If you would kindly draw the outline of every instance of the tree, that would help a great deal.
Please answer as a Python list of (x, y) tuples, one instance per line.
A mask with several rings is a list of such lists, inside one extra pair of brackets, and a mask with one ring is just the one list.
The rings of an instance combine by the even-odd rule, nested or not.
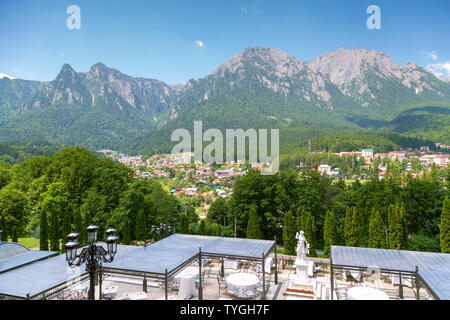
[(0, 214), (4, 219), (4, 223), (6, 227), (6, 231), (11, 231), (11, 237), (14, 229), (15, 229), (16, 234), (20, 233), (25, 225), (26, 219), (25, 211), (26, 209), (26, 198), (24, 193), (20, 190), (8, 186), (1, 189), (0, 194)]
[(308, 257), (309, 256), (314, 257), (318, 256), (315, 250), (315, 245), (316, 241), (315, 236), (315, 226), (313, 218), (310, 212), (305, 210), (302, 212), (301, 219), (301, 230), (305, 231), (304, 232), (304, 235), (308, 243), (310, 244)]
[(145, 241), (147, 237), (146, 219), (145, 218), (144, 211), (142, 210), (140, 210), (137, 215), (136, 224), (136, 240)]
[(206, 235), (206, 224), (204, 219), (203, 219), (201, 220), (200, 221), (200, 222), (198, 226), (197, 233), (199, 235)]
[(58, 181), (47, 186), (47, 191), (42, 194), (42, 210), (46, 212), (47, 215), (50, 215), (50, 246), (52, 251), (60, 251), (60, 240), (61, 232), (66, 231), (61, 228), (60, 221), (63, 221), (64, 217), (66, 214), (68, 206), (68, 195), (64, 185)]
[(260, 224), (260, 219), (257, 214), (256, 206), (252, 206), (249, 213), (249, 218), (247, 227), (246, 238), (251, 239), (261, 239), (262, 234)]
[(188, 234), (189, 228), (189, 224), (187, 215), (183, 213), (183, 214), (180, 215), (180, 233), (183, 234)]
[(50, 250), (53, 251), (60, 251), (60, 242), (59, 223), (57, 213), (56, 211), (52, 211), (51, 213), (50, 211)]
[(441, 252), (444, 253), (450, 253), (450, 200), (446, 197), (444, 201), (441, 218), (440, 227), (440, 240)]
[(296, 253), (296, 243), (295, 234), (296, 236), (295, 222), (294, 218), (293, 218), (291, 210), (289, 210), (284, 214), (283, 235), (284, 250), (284, 254), (289, 255), (295, 255)]
[(83, 223), (81, 214), (79, 210), (76, 210), (74, 218), (74, 228), (75, 232), (80, 233), (80, 237), (79, 242), (81, 246), (83, 243), (81, 237), (83, 227)]
[(386, 249), (386, 241), (385, 226), (382, 219), (380, 212), (374, 208), (372, 209), (369, 227), (369, 248), (379, 248)]
[(335, 216), (333, 212), (328, 210), (326, 214), (324, 225), (324, 256), (325, 258), (329, 258), (331, 253), (330, 242), (330, 240), (332, 245), (337, 245), (337, 233)]
[(221, 197), (218, 198), (218, 199), (213, 202), (209, 210), (208, 211), (207, 218), (210, 222), (215, 223), (221, 224), (225, 226), (226, 220), (226, 216), (228, 211), (228, 207), (226, 201), (226, 200)]
[(49, 250), (48, 237), (48, 228), (47, 215), (45, 211), (42, 211), (40, 217), (40, 250), (43, 251), (47, 251)]
[(126, 216), (125, 224), (123, 232), (123, 239), (122, 241), (124, 245), (130, 245), (131, 243), (131, 224), (128, 216)]
[(398, 249), (400, 244), (400, 249), (406, 250), (407, 248), (406, 224), (404, 212), (404, 207), (402, 203), (401, 208), (398, 203), (395, 206), (390, 204), (388, 211), (389, 245), (390, 249)]
[(348, 237), (348, 242), (347, 246), (356, 247), (360, 246), (359, 245), (360, 239), (360, 232), (359, 219), (356, 208), (353, 208), (352, 218), (351, 223), (351, 225)]
[(17, 229), (19, 229), (15, 226), (13, 226), (12, 231), (12, 242), (16, 242), (17, 244), (18, 240), (18, 233)]
[(346, 245), (347, 246), (351, 246), (349, 245), (350, 241), (350, 235), (352, 226), (353, 210), (349, 207), (347, 207), (346, 212), (344, 230), (344, 237)]
[(71, 217), (69, 213), (66, 211), (63, 218), (63, 229), (62, 236), (63, 238), (70, 233), (71, 233), (72, 229)]
[(2, 230), (1, 237), (0, 241), (8, 241), (8, 239), (6, 227), (5, 220), (4, 218), (0, 216), (0, 230)]

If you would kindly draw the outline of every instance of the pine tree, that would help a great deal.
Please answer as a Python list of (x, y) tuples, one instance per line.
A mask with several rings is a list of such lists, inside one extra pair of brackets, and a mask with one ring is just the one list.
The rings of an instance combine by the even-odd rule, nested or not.
[(137, 215), (136, 222), (136, 240), (145, 241), (147, 237), (146, 230), (147, 230), (146, 226), (146, 222), (145, 215), (143, 210), (139, 210)]
[(3, 241), (7, 242), (8, 240), (7, 232), (6, 227), (5, 219), (2, 217), (0, 217), (0, 230), (4, 230), (3, 231), (1, 234), (1, 241)]
[(206, 226), (205, 221), (206, 220), (202, 219), (199, 224), (197, 232), (197, 234), (201, 235), (205, 235), (206, 233)]
[(315, 226), (311, 213), (308, 211), (304, 210), (302, 213), (301, 220), (301, 230), (304, 231), (304, 235), (308, 243), (310, 244), (308, 256), (312, 257), (316, 257), (318, 255), (317, 254), (315, 250), (315, 241), (316, 243), (315, 236)]
[(41, 212), (40, 221), (40, 250), (43, 251), (49, 251), (48, 236), (48, 228), (47, 215), (45, 211), (43, 211)]
[(12, 231), (12, 242), (16, 242), (17, 244), (18, 240), (18, 231), (16, 226), (13, 226)]
[(351, 215), (351, 220), (350, 229), (348, 235), (348, 243), (345, 245), (352, 247), (357, 247), (359, 246), (360, 236), (360, 230), (359, 219), (356, 208), (353, 208)]
[(324, 257), (329, 259), (331, 251), (330, 244), (330, 240), (332, 245), (337, 245), (337, 233), (335, 216), (333, 212), (334, 211), (327, 211), (324, 224)]
[[(65, 238), (72, 230), (72, 226), (70, 216), (70, 214), (66, 211), (63, 218), (63, 235), (62, 233), (63, 240), (63, 242)], [(62, 247), (62, 251), (65, 252), (65, 249), (63, 245)]]
[(259, 217), (257, 213), (256, 207), (253, 206), (250, 210), (246, 236), (249, 239), (261, 239), (261, 232), (260, 221)]
[(183, 213), (183, 214), (180, 215), (180, 233), (183, 234), (188, 234), (189, 232), (189, 224), (187, 215)]
[(401, 208), (398, 203), (394, 206), (390, 205), (388, 209), (389, 241), (389, 245), (390, 249), (398, 249), (400, 244), (400, 249), (407, 250), (407, 241), (406, 243), (407, 238), (405, 235), (406, 230), (403, 203)]
[(91, 215), (89, 211), (86, 211), (84, 217), (83, 226), (80, 231), (80, 237), (81, 243), (86, 244), (87, 244), (88, 240), (88, 237), (86, 229), (91, 223), (91, 219), (92, 219)]
[[(81, 214), (79, 210), (76, 210), (74, 218), (74, 231), (80, 234), (80, 235), (82, 234), (83, 224)], [(81, 237), (80, 237), (78, 241), (80, 244), (81, 247), (83, 244)]]
[(50, 221), (50, 250), (53, 251), (60, 251), (60, 242), (59, 227), (59, 223), (57, 214), (56, 210), (51, 212)]
[(347, 207), (346, 212), (344, 228), (344, 237), (346, 246), (350, 246), (350, 237), (352, 225), (352, 221), (353, 213), (352, 209), (349, 207)]
[(369, 248), (381, 248), (386, 249), (386, 243), (385, 226), (382, 219), (380, 212), (373, 207), (371, 214), (370, 222), (369, 227)]
[(296, 253), (295, 249), (296, 247), (296, 241), (295, 237), (296, 233), (295, 227), (295, 223), (291, 210), (288, 210), (284, 215), (283, 232), (284, 254), (289, 255), (295, 255)]
[(130, 245), (131, 243), (131, 224), (128, 216), (127, 216), (125, 221), (123, 233), (123, 244), (126, 245)]
[(450, 200), (446, 197), (443, 204), (443, 206), (440, 225), (440, 240), (441, 252), (444, 253), (450, 253)]

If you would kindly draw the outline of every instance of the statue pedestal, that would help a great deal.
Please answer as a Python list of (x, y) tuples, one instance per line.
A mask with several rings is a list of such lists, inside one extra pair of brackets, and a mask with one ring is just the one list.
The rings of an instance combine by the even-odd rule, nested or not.
[(294, 283), (298, 285), (308, 284), (312, 283), (311, 282), (308, 276), (308, 268), (310, 264), (310, 261), (306, 261), (302, 259), (297, 258), (295, 262), (296, 274), (296, 278), (294, 279)]

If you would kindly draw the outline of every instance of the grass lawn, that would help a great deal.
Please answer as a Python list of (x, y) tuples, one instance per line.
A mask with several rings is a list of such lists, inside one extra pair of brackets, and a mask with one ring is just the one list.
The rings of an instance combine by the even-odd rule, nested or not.
[[(23, 245), (29, 248), (37, 247), (39, 250), (40, 240), (36, 238), (29, 237), (27, 238), (18, 238), (18, 243)], [(8, 241), (11, 241), (11, 238), (9, 238)]]

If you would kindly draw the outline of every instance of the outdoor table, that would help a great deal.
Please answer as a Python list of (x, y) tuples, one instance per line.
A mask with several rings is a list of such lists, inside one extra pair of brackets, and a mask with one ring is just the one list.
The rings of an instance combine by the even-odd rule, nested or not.
[(236, 273), (229, 275), (226, 279), (226, 283), (227, 281), (229, 291), (236, 292), (235, 294), (237, 297), (246, 298), (245, 292), (252, 291), (254, 294), (261, 285), (261, 283), (259, 279), (256, 275), (248, 273)]
[(103, 297), (107, 299), (112, 299), (116, 297), (117, 296), (118, 288), (117, 286), (109, 286), (111, 287), (106, 287), (102, 290), (103, 292)]
[(194, 279), (198, 277), (199, 268), (198, 267), (190, 266), (185, 269), (181, 271), (181, 272), (174, 276), (175, 281), (180, 282), (182, 278), (186, 276), (193, 277)]
[[(271, 273), (271, 268), (273, 264), (273, 259), (274, 258), (270, 257), (265, 260), (265, 273)], [(260, 261), (257, 265), (257, 268), (258, 272), (261, 271), (261, 263)]]
[(147, 294), (144, 292), (133, 292), (131, 293), (126, 293), (122, 296), (121, 300), (148, 300)]
[(225, 259), (224, 262), (224, 268), (231, 269), (238, 269), (242, 261), (238, 260)]
[[(407, 286), (411, 288), (413, 287), (411, 279), (411, 277), (402, 275), (404, 276), (400, 277), (402, 278), (402, 285)], [(399, 285), (400, 283), (400, 279), (398, 275), (392, 275), (391, 274), (390, 279), (393, 285)]]
[(185, 274), (180, 277), (180, 285), (178, 294), (177, 299), (180, 300), (185, 300), (189, 299), (196, 294), (195, 281), (196, 274)]
[(384, 292), (380, 290), (374, 288), (368, 287), (353, 287), (347, 290), (347, 300), (389, 300), (389, 296)]

